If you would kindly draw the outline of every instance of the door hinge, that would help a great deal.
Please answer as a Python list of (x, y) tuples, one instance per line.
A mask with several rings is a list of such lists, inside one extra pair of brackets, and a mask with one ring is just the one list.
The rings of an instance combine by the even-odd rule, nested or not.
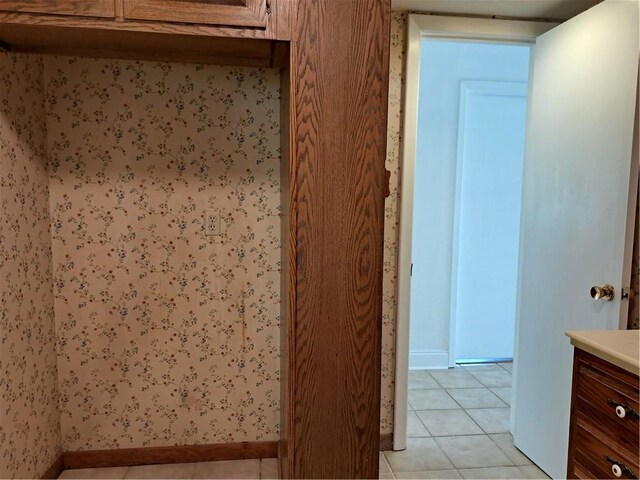
[(271, 1), (269, 0), (265, 0), (266, 2), (266, 11), (267, 15), (270, 15), (271, 13)]
[(385, 178), (384, 193), (384, 197), (387, 198), (391, 195), (390, 186), (391, 171), (386, 169), (385, 170)]
[(624, 300), (629, 300), (629, 299), (634, 297), (635, 293), (634, 290), (628, 287), (623, 287), (621, 290), (621, 299)]
[(413, 263), (411, 263), (410, 272), (410, 276), (412, 276), (413, 272), (413, 265), (414, 267)]

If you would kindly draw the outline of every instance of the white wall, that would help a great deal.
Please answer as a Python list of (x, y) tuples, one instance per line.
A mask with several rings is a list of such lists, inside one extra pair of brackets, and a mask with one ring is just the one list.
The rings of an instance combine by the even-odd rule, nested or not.
[(424, 39), (421, 60), (417, 153), (415, 176), (414, 215), (412, 250), (414, 264), (411, 291), (410, 368), (446, 367), (448, 363), (450, 306), (451, 302), (452, 256), (457, 154), (461, 85), (463, 81), (499, 81), (524, 82), (528, 81), (529, 47)]

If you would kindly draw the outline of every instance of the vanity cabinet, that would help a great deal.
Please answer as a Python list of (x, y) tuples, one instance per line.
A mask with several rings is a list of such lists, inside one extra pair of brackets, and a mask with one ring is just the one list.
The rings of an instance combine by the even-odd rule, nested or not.
[(613, 478), (636, 479), (639, 473), (639, 383), (638, 376), (605, 360), (576, 347), (574, 362), (567, 478)]
[(111, 18), (115, 18), (115, 4), (114, 0), (28, 0), (14, 1), (8, 0), (0, 2), (0, 11), (31, 13), (58, 15), (67, 15), (83, 17), (90, 17)]
[(124, 18), (128, 19), (203, 24), (252, 27), (260, 27), (265, 28), (267, 24), (267, 17), (271, 9), (269, 0), (124, 0), (123, 6)]

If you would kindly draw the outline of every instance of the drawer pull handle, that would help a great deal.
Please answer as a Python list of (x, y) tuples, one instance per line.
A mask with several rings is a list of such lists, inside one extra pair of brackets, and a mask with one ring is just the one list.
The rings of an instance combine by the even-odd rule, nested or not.
[(631, 407), (623, 403), (619, 403), (610, 398), (608, 398), (607, 402), (614, 407), (617, 416), (622, 419), (628, 415), (633, 418), (633, 417), (637, 418), (639, 417), (638, 413), (634, 411)]
[(612, 464), (611, 469), (612, 472), (615, 477), (618, 478), (625, 474), (630, 478), (637, 479), (637, 476), (627, 467), (619, 461), (615, 460), (608, 456), (605, 456), (606, 461)]

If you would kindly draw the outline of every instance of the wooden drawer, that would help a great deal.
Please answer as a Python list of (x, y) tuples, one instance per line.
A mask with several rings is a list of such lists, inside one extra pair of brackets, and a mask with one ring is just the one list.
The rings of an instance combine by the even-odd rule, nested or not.
[(0, 10), (3, 11), (34, 13), (90, 17), (115, 18), (115, 5), (114, 0), (24, 0), (20, 1), (4, 0), (0, 2)]
[(638, 468), (637, 455), (635, 460), (629, 457), (627, 452), (623, 451), (617, 443), (613, 440), (602, 436), (601, 432), (594, 429), (588, 424), (583, 424), (579, 419), (575, 429), (575, 448), (573, 460), (574, 464), (574, 473), (586, 477), (592, 476), (596, 478), (615, 478), (612, 468), (615, 463), (622, 468), (621, 479), (638, 478)]
[(611, 449), (618, 456), (622, 456), (628, 460), (631, 464), (637, 466), (640, 462), (640, 454), (638, 451), (638, 441), (637, 434), (631, 434), (625, 431), (610, 430), (599, 419), (587, 416), (579, 411), (576, 415), (576, 424), (582, 431), (586, 431), (597, 438)]
[[(592, 358), (584, 357), (579, 360), (578, 372), (577, 395), (575, 406), (577, 413), (582, 413), (585, 417), (593, 419), (606, 434), (629, 444), (629, 448), (638, 449), (638, 442), (639, 420), (637, 414), (639, 410), (638, 395), (638, 378), (615, 368), (610, 365)], [(623, 419), (616, 412), (616, 406), (622, 406), (625, 412)]]
[(124, 0), (124, 14), (125, 18), (131, 19), (204, 24), (210, 24), (224, 26), (249, 27), (265, 28), (267, 24), (267, 8), (268, 2), (274, 2), (278, 0)]
[[(567, 478), (616, 478), (612, 469), (613, 464), (623, 466), (619, 478), (637, 478), (639, 469), (640, 459), (639, 445), (640, 427), (637, 415), (638, 409), (639, 383), (638, 376), (579, 349), (575, 349), (573, 379)], [(617, 413), (616, 406), (625, 407)]]
[(581, 465), (577, 463), (574, 463), (573, 468), (574, 476), (571, 478), (582, 479), (597, 479), (598, 477), (590, 472)]

